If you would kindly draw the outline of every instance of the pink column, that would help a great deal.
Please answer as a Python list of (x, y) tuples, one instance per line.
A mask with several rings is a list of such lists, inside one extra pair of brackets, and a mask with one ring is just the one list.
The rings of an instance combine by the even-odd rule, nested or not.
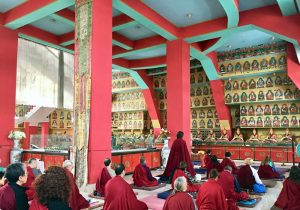
[(1, 118), (0, 123), (0, 166), (7, 166), (9, 163), (9, 154), (12, 147), (13, 142), (10, 140), (8, 138), (9, 131), (14, 129), (15, 106), (16, 88), (16, 78), (18, 41), (18, 36), (17, 32), (0, 26), (0, 74), (1, 72), (0, 81), (0, 114)]
[(300, 88), (300, 67), (298, 59), (294, 48), (293, 44), (289, 43), (287, 43), (287, 74), (289, 77), (297, 87), (298, 88)]
[(188, 149), (190, 150), (190, 119), (190, 52), (189, 45), (181, 39), (178, 40), (167, 42), (167, 115), (168, 129), (171, 133), (170, 147), (172, 143), (176, 138), (176, 134), (179, 130), (184, 132), (184, 139), (187, 143)]
[(43, 148), (47, 147), (48, 143), (49, 127), (49, 122), (42, 122), (41, 125), (41, 147)]

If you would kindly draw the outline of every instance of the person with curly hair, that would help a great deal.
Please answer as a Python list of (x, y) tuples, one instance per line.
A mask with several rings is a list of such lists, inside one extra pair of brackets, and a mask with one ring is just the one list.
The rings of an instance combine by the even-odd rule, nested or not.
[(60, 167), (56, 166), (51, 166), (44, 172), (46, 173), (41, 175), (35, 180), (34, 184), (35, 192), (35, 196), (30, 206), (29, 210), (72, 210), (69, 206), (69, 200), (71, 189), (69, 179), (64, 169)]

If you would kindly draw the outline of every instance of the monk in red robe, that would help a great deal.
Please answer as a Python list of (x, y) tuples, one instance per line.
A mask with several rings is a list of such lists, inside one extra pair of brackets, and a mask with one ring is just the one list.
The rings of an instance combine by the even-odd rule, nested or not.
[(210, 164), (211, 166), (211, 150), (210, 149), (206, 150), (206, 151), (202, 161), (202, 168), (207, 168)]
[(90, 206), (89, 203), (80, 193), (74, 177), (71, 171), (73, 170), (74, 166), (73, 162), (69, 160), (65, 160), (67, 161), (64, 161), (63, 166), (66, 172), (67, 177), (68, 176), (71, 188), (70, 201), (70, 206), (72, 209), (73, 210), (78, 210), (87, 208)]
[(222, 187), (226, 197), (228, 206), (228, 210), (239, 210), (239, 209), (236, 204), (237, 201), (240, 200), (245, 200), (249, 198), (249, 195), (245, 192), (236, 193), (234, 189), (234, 177), (232, 174), (232, 170), (231, 166), (228, 165), (224, 167), (224, 171), (221, 172), (218, 179), (218, 182), (221, 186)]
[(158, 180), (153, 177), (149, 168), (146, 164), (146, 160), (142, 155), (140, 159), (140, 164), (138, 164), (135, 168), (133, 175), (133, 177), (134, 185), (138, 187), (151, 187), (159, 185), (158, 184)]
[(199, 189), (200, 185), (197, 184), (195, 180), (188, 171), (186, 171), (187, 164), (183, 161), (181, 161), (180, 164), (179, 169), (176, 170), (173, 176), (172, 181), (172, 188), (174, 189), (175, 184), (174, 186), (175, 180), (179, 177), (185, 177), (187, 181), (187, 192), (197, 192)]
[(27, 170), (28, 174), (27, 182), (22, 186), (27, 188), (26, 192), (28, 199), (28, 200), (32, 200), (35, 192), (34, 190), (33, 183), (35, 179), (36, 175), (34, 174), (34, 170), (38, 170), (38, 163), (36, 159), (37, 158), (32, 158), (28, 160)]
[(24, 210), (28, 210), (29, 206), (28, 204), (28, 200), (25, 191), (27, 189), (21, 186), (25, 183), (26, 183), (27, 179), (27, 171), (25, 165), (21, 163), (15, 163), (13, 164), (12, 164), (7, 167), (5, 176), (8, 181), (8, 183), (4, 185), (4, 186), (0, 188), (0, 209), (3, 210), (17, 210), (21, 209)]
[(285, 210), (299, 210), (300, 208), (300, 169), (296, 166), (292, 166), (290, 173), (289, 178), (286, 179), (283, 184), (283, 187), (279, 196), (272, 209), (276, 209), (276, 207)]
[(187, 163), (188, 164), (187, 169), (188, 172), (193, 176), (195, 176), (195, 172), (191, 161), (190, 155), (187, 148), (186, 142), (182, 139), (184, 135), (185, 134), (181, 131), (180, 130), (177, 134), (177, 139), (174, 141), (170, 151), (170, 153), (167, 164), (166, 168), (163, 175), (164, 176), (170, 177), (171, 175), (176, 169), (179, 165), (180, 162), (183, 161)]
[(270, 159), (267, 155), (265, 159), (265, 160), (262, 161), (260, 166), (258, 170), (258, 174), (260, 178), (265, 179), (275, 179), (280, 178), (280, 175), (275, 171), (274, 170), (270, 164), (269, 163)]
[(104, 197), (105, 195), (105, 191), (104, 193), (106, 183), (113, 177), (115, 176), (115, 174), (113, 170), (111, 168), (111, 160), (108, 158), (107, 157), (104, 161), (105, 168), (104, 166), (102, 169), (100, 175), (97, 180), (96, 183), (96, 194), (99, 196)]
[(206, 183), (202, 184), (198, 192), (196, 202), (198, 209), (199, 210), (227, 210), (227, 203), (224, 192), (221, 186), (217, 183), (218, 177), (218, 172), (216, 169), (212, 169), (210, 172), (208, 181)]
[(103, 210), (148, 210), (148, 208), (146, 204), (145, 203), (138, 200), (134, 192), (130, 186), (123, 178), (125, 175), (125, 168), (123, 164), (120, 164), (115, 167), (115, 172), (116, 176), (110, 180), (108, 182), (105, 186), (105, 201), (104, 205)]
[(174, 190), (172, 194), (168, 197), (164, 205), (163, 210), (195, 210), (195, 206), (192, 198), (187, 192), (186, 194), (187, 186), (187, 182), (185, 177), (178, 177), (174, 182)]
[(231, 154), (230, 152), (226, 152), (225, 154), (225, 158), (224, 158), (221, 163), (221, 167), (223, 170), (226, 165), (227, 165), (231, 166), (232, 170), (232, 174), (236, 175), (238, 171), (238, 169), (234, 161), (232, 160), (231, 159)]
[(212, 155), (210, 156), (211, 160), (207, 166), (207, 179), (209, 176), (209, 174), (212, 169), (216, 169), (217, 171), (221, 172), (223, 169), (216, 156), (214, 155)]

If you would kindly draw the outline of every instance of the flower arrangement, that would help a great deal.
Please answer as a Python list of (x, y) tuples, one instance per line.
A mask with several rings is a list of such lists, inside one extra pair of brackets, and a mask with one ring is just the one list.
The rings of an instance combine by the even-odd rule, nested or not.
[(24, 132), (20, 131), (10, 131), (9, 135), (8, 136), (9, 139), (15, 140), (19, 140), (25, 138), (26, 138), (26, 136)]

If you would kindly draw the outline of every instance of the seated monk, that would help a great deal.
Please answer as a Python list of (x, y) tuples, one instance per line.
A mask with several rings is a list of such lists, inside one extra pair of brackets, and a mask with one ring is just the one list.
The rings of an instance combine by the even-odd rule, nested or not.
[(250, 142), (258, 142), (259, 140), (259, 136), (257, 132), (256, 128), (253, 128), (253, 132), (248, 140)]
[(186, 169), (187, 165), (186, 162), (182, 161), (181, 160), (179, 167), (174, 173), (172, 181), (172, 188), (174, 189), (175, 184), (174, 186), (175, 181), (178, 177), (182, 177), (182, 176), (186, 178), (187, 180), (187, 192), (197, 192), (199, 189), (199, 185), (195, 183), (197, 182), (195, 180), (191, 175)]
[(240, 128), (237, 128), (236, 133), (234, 135), (233, 139), (230, 141), (237, 142), (243, 142), (244, 141), (243, 136), (244, 135), (240, 132)]
[(237, 210), (239, 209), (236, 204), (237, 201), (240, 200), (245, 200), (249, 198), (249, 196), (248, 194), (244, 192), (236, 193), (234, 187), (234, 177), (232, 174), (232, 170), (231, 166), (227, 165), (224, 167), (224, 171), (221, 172), (218, 179), (218, 183), (220, 184), (224, 191), (226, 199), (227, 199), (228, 209), (231, 210)]
[(210, 172), (210, 170), (215, 169), (220, 172), (223, 170), (223, 169), (216, 156), (215, 155), (211, 155), (213, 156), (209, 156), (211, 157), (211, 161), (209, 165), (207, 167), (207, 179), (208, 177), (208, 176)]
[(138, 187), (151, 187), (159, 185), (158, 184), (158, 180), (153, 177), (149, 168), (146, 164), (146, 160), (144, 156), (141, 156), (140, 160), (140, 164), (137, 165), (134, 170), (133, 177), (134, 185)]
[(215, 141), (216, 139), (213, 129), (210, 129), (209, 134), (208, 134), (206, 139), (204, 140), (207, 141)]
[(269, 156), (265, 156), (267, 157), (262, 161), (260, 166), (258, 170), (258, 174), (260, 178), (265, 179), (275, 179), (280, 178), (280, 175), (276, 172), (277, 171), (273, 169), (272, 165), (273, 165), (271, 161), (270, 160)]
[(241, 166), (237, 174), (237, 178), (241, 188), (252, 190), (255, 183), (259, 184), (263, 184), (256, 170), (251, 166), (253, 163), (253, 159), (249, 158), (246, 158), (245, 161), (245, 165)]
[(111, 178), (115, 176), (115, 174), (113, 170), (111, 168), (111, 160), (108, 158), (107, 157), (104, 161), (104, 163), (105, 167), (103, 167), (98, 178), (96, 182), (96, 192), (94, 192), (94, 196), (95, 194), (99, 196), (104, 197), (105, 193), (104, 191), (105, 187), (105, 185)]
[(70, 198), (70, 206), (72, 209), (73, 210), (78, 210), (82, 209), (89, 208), (89, 203), (80, 193), (74, 177), (72, 173), (74, 166), (73, 162), (69, 160), (65, 160), (63, 163), (63, 168), (64, 168), (69, 180), (71, 189)]
[(117, 175), (110, 180), (108, 182), (105, 186), (105, 201), (103, 209), (104, 210), (148, 210), (148, 209), (147, 205), (143, 202), (138, 200), (135, 193), (134, 192), (130, 186), (123, 178), (125, 175), (125, 166), (122, 164), (120, 164), (115, 166), (115, 174)]
[(296, 166), (292, 166), (289, 177), (284, 181), (282, 190), (281, 191), (274, 205), (271, 209), (273, 210), (277, 209), (296, 210), (300, 209), (300, 201), (299, 197), (300, 193), (300, 169)]
[(223, 189), (217, 181), (218, 179), (218, 170), (214, 169), (210, 171), (208, 181), (201, 185), (197, 195), (196, 203), (199, 210), (209, 210), (207, 209), (214, 210), (228, 210), (227, 203)]
[(174, 182), (174, 190), (170, 196), (169, 196), (165, 202), (163, 209), (164, 210), (175, 210), (179, 209), (190, 210), (195, 210), (195, 206), (192, 198), (187, 192), (186, 194), (187, 188), (187, 181), (185, 177), (178, 177)]
[(232, 170), (232, 174), (236, 175), (238, 171), (238, 169), (234, 161), (232, 160), (231, 159), (231, 154), (230, 152), (226, 152), (225, 154), (225, 158), (224, 158), (221, 163), (221, 167), (223, 170), (226, 165), (227, 165), (231, 166)]
[(26, 192), (28, 199), (28, 200), (32, 200), (35, 192), (34, 193), (33, 183), (36, 177), (40, 174), (41, 174), (40, 170), (38, 168), (38, 163), (36, 159), (37, 158), (30, 158), (28, 161), (27, 169), (28, 175), (27, 182), (22, 186), (27, 188)]
[(273, 130), (273, 128), (270, 128), (269, 132), (266, 138), (265, 137), (265, 142), (272, 143), (277, 143), (276, 136)]
[(228, 130), (224, 128), (221, 133), (221, 135), (219, 139), (218, 137), (218, 141), (229, 141), (229, 135), (227, 131)]
[(202, 165), (201, 163), (202, 167), (203, 168), (207, 168), (207, 166), (211, 164), (211, 150), (209, 149), (207, 150), (206, 150), (205, 154), (202, 160)]

